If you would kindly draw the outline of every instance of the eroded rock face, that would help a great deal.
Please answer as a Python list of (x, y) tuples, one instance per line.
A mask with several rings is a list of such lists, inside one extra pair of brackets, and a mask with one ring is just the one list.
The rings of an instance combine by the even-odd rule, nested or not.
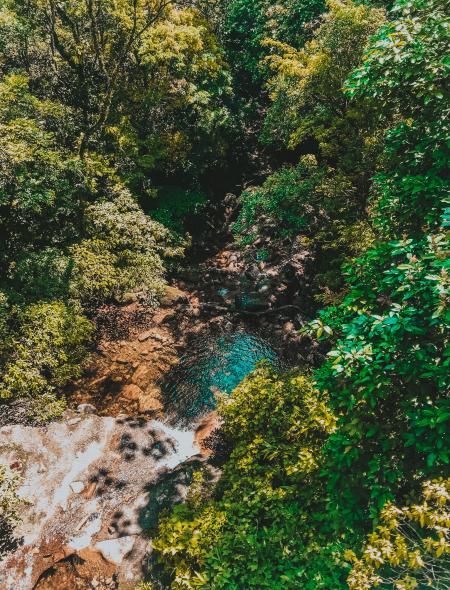
[[(142, 535), (148, 526), (148, 512), (157, 513), (159, 503), (173, 503), (183, 500), (189, 478), (185, 471), (178, 473), (176, 467), (190, 457), (200, 458), (194, 445), (194, 432), (178, 431), (155, 421), (122, 417), (118, 418), (68, 414), (62, 422), (54, 422), (43, 428), (16, 425), (0, 428), (0, 462), (9, 464), (19, 460), (24, 481), (19, 494), (29, 502), (24, 507), (21, 523), (16, 531), (17, 536), (23, 538), (23, 544), (0, 562), (0, 590), (31, 590), (42, 574), (56, 563), (76, 554), (84, 564), (87, 555), (96, 556), (109, 578), (114, 573), (119, 588), (142, 577), (142, 566), (149, 543)], [(154, 491), (165, 481), (166, 495)]]

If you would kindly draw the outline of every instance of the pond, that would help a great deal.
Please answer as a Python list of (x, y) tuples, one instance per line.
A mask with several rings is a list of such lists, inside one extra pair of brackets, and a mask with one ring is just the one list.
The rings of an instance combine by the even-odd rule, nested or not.
[(172, 423), (187, 427), (197, 418), (215, 409), (217, 402), (216, 395), (219, 393), (230, 394), (233, 390), (249, 373), (254, 370), (258, 362), (266, 360), (278, 368), (279, 364), (279, 358), (267, 341), (253, 334), (245, 332), (235, 332), (228, 334), (223, 334), (214, 338), (202, 339), (194, 343), (180, 361), (166, 376), (161, 386), (163, 401), (166, 413)]

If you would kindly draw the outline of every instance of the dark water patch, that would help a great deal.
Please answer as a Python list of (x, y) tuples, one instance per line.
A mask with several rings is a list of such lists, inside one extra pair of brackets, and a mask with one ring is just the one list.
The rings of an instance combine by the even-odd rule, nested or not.
[(218, 394), (230, 394), (235, 388), (256, 366), (259, 361), (266, 360), (278, 368), (280, 365), (279, 358), (268, 342), (258, 336), (245, 332), (237, 332), (229, 334), (223, 334), (214, 338), (201, 339), (193, 343), (187, 352), (165, 377), (161, 385), (162, 395), (165, 412), (172, 424), (187, 428), (194, 420), (216, 408)]

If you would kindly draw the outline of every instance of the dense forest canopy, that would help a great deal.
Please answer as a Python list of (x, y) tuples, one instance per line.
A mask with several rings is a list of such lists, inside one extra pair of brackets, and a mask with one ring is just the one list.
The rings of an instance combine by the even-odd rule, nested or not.
[[(281, 372), (263, 364), (220, 404), (222, 453), (217, 458), (223, 473), (218, 483), (210, 483), (205, 469), (196, 474), (187, 500), (162, 517), (153, 544), (158, 560), (155, 577), (140, 588), (233, 590), (450, 589), (450, 420), (448, 170), (450, 137), (448, 78), (450, 66), (449, 4), (444, 0), (211, 0), (0, 0), (0, 397), (4, 405), (22, 399), (32, 420), (44, 422), (59, 417), (67, 405), (63, 387), (82, 373), (83, 362), (95, 344), (94, 310), (105, 303), (121, 303), (134, 292), (146, 306), (158, 306), (171, 267), (182, 262), (193, 238), (186, 230), (202, 226), (207, 203), (219, 204), (228, 190), (240, 190), (239, 209), (231, 227), (235, 242), (258, 261), (287, 249), (301, 246), (314, 262), (305, 297), (309, 303), (303, 333), (321, 348), (321, 360)], [(0, 518), (12, 526), (18, 517), (17, 474), (0, 466)]]

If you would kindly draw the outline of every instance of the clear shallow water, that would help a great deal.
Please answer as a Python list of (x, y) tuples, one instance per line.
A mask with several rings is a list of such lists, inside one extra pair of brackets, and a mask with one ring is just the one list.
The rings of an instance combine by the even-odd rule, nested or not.
[(256, 366), (259, 361), (265, 359), (275, 366), (279, 366), (279, 360), (276, 354), (267, 342), (260, 337), (244, 332), (236, 332), (196, 342), (191, 348), (188, 353), (181, 358), (179, 364), (174, 367), (165, 378), (161, 388), (166, 413), (170, 418), (171, 423), (187, 427), (192, 421), (217, 407), (215, 394), (219, 392), (230, 394), (233, 390)]

